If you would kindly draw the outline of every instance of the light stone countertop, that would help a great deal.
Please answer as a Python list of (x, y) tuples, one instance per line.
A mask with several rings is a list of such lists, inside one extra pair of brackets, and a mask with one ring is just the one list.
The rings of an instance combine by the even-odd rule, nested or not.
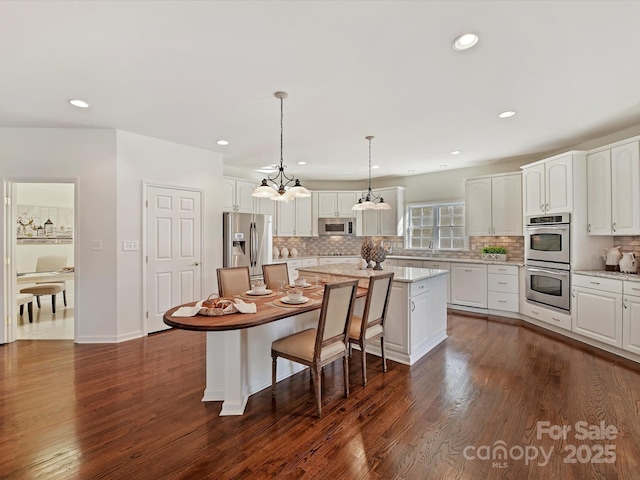
[(358, 278), (368, 278), (390, 272), (395, 272), (394, 281), (407, 283), (411, 283), (437, 276), (449, 274), (448, 270), (408, 267), (383, 266), (383, 270), (363, 269), (359, 269), (357, 265), (344, 263), (339, 264), (335, 264), (316, 266), (302, 267), (298, 268), (299, 271), (349, 277)]
[(583, 275), (587, 276), (605, 278), (617, 280), (631, 281), (640, 283), (640, 276), (637, 274), (632, 274), (617, 272), (597, 270), (595, 271), (572, 271), (573, 274)]
[(525, 262), (503, 261), (491, 261), (479, 259), (469, 259), (453, 257), (443, 257), (421, 256), (413, 256), (395, 255), (387, 255), (386, 259), (420, 260), (459, 263), (470, 263), (483, 264), (524, 266)]

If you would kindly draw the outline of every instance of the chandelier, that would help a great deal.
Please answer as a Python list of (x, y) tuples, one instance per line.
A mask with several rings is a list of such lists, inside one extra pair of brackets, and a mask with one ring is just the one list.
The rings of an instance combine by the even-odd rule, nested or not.
[(371, 142), (374, 136), (368, 136), (364, 137), (369, 141), (369, 171), (368, 188), (367, 193), (362, 195), (357, 204), (356, 203), (351, 209), (357, 211), (366, 210), (387, 210), (392, 209), (390, 205), (384, 202), (382, 197), (372, 192), (371, 185)]
[[(283, 201), (287, 202), (296, 198), (305, 197), (310, 197), (311, 193), (305, 188), (301, 186), (299, 179), (287, 176), (284, 172), (285, 166), (283, 163), (283, 100), (289, 96), (284, 92), (275, 92), (274, 96), (280, 100), (280, 162), (277, 173), (262, 180), (262, 184), (253, 191), (252, 196), (262, 198), (269, 198), (275, 201)], [(268, 182), (273, 184), (271, 187)], [(293, 183), (293, 187), (289, 185)]]

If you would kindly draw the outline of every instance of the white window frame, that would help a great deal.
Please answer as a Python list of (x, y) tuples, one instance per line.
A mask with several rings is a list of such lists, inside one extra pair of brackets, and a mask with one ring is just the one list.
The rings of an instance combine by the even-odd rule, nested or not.
[[(454, 238), (462, 238), (464, 243), (462, 247), (458, 248), (440, 248), (440, 229), (448, 227), (462, 228), (465, 232), (464, 218), (464, 212), (460, 215), (463, 221), (462, 225), (438, 225), (439, 221), (439, 212), (441, 207), (448, 207), (461, 206), (466, 208), (464, 201), (448, 201), (446, 202), (430, 202), (410, 204), (406, 205), (406, 210), (405, 215), (407, 227), (405, 231), (405, 249), (420, 251), (428, 250), (449, 251), (463, 251), (468, 250), (468, 236), (464, 235), (461, 237), (451, 237)], [(432, 233), (428, 246), (416, 247), (412, 247), (412, 209), (421, 208), (433, 208), (434, 215), (433, 215)]]

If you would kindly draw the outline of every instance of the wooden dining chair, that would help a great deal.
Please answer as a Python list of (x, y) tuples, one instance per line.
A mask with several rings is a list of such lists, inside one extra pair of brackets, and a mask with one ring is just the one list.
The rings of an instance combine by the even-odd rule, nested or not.
[(242, 267), (236, 267), (218, 268), (217, 271), (218, 289), (220, 297), (225, 297), (241, 294), (251, 289), (249, 266), (244, 266)]
[[(52, 313), (56, 313), (56, 296), (59, 292), (63, 294), (63, 303), (67, 307), (66, 288), (66, 281), (59, 282), (36, 282), (35, 285), (20, 289), (20, 293), (27, 293), (35, 296), (38, 308), (41, 308), (40, 296), (47, 295), (51, 295), (52, 303)], [(36, 265), (36, 272), (51, 272), (60, 271), (67, 266), (67, 256), (60, 256), (51, 255), (47, 256), (42, 256), (38, 257)]]
[(278, 290), (279, 285), (279, 281), (284, 281), (286, 286), (288, 286), (290, 281), (289, 279), (287, 263), (275, 263), (273, 264), (266, 264), (262, 265), (262, 267), (264, 282), (266, 284), (267, 288), (275, 291)]
[(361, 351), (362, 365), (362, 380), (364, 386), (367, 382), (366, 365), (366, 346), (367, 342), (379, 337), (380, 341), (383, 373), (387, 371), (386, 359), (384, 345), (384, 326), (387, 314), (392, 284), (393, 284), (394, 272), (385, 274), (374, 276), (369, 279), (369, 285), (362, 318), (353, 314), (348, 337), (349, 347), (349, 353), (351, 356), (351, 346), (354, 344), (358, 345)]
[(352, 280), (343, 282), (327, 284), (324, 290), (323, 300), (317, 328), (308, 329), (279, 339), (273, 342), (271, 347), (272, 365), (272, 398), (276, 397), (277, 358), (282, 357), (309, 367), (313, 381), (316, 400), (317, 413), (320, 418), (322, 412), (321, 389), (321, 373), (324, 366), (341, 358), (343, 362), (344, 387), (345, 397), (349, 397), (349, 382), (347, 348), (347, 337), (357, 292), (358, 280)]

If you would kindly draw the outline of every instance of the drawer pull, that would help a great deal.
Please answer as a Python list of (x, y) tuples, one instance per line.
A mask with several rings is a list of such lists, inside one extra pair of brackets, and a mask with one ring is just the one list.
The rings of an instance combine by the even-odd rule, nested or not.
[(465, 272), (471, 272), (474, 270), (470, 269), (464, 269)]
[(507, 282), (498, 282), (499, 285), (507, 285)]
[(506, 271), (506, 269), (504, 268), (498, 268), (499, 271)]
[(502, 300), (498, 300), (499, 303), (507, 303), (507, 301)]
[(596, 282), (592, 281), (589, 283), (596, 285), (600, 285), (600, 282)]
[(553, 320), (559, 322), (560, 322), (560, 319), (553, 317), (552, 318)]
[(537, 315), (539, 315), (539, 312), (535, 311), (532, 310), (531, 313)]
[(632, 287), (632, 290), (639, 291), (640, 291), (640, 289), (635, 287)]

